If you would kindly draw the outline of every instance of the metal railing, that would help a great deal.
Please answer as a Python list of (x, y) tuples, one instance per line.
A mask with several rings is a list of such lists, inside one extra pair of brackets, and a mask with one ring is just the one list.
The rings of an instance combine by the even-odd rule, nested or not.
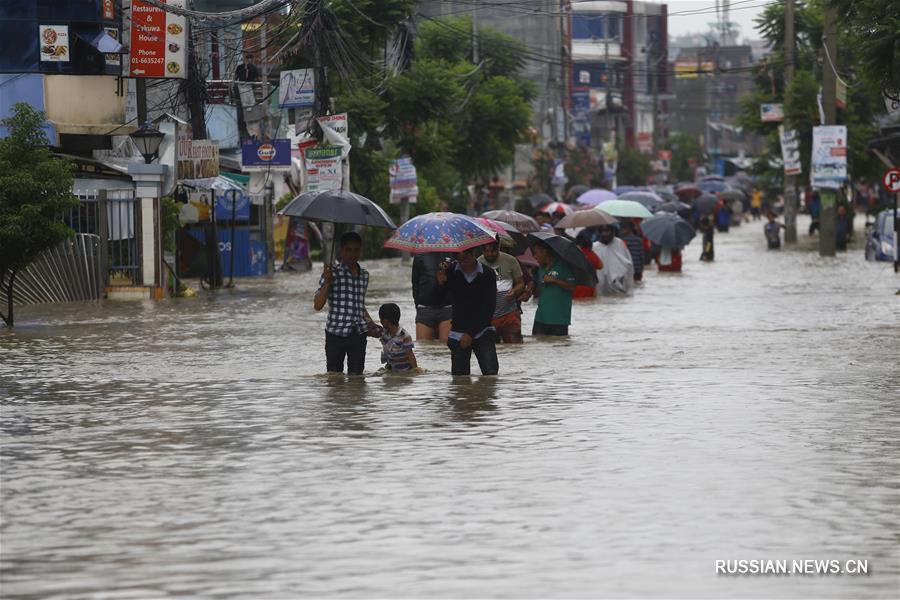
[(99, 236), (101, 243), (100, 254), (104, 283), (108, 285), (137, 285), (141, 281), (139, 241), (140, 237), (140, 203), (135, 199), (133, 190), (102, 190), (98, 192), (75, 192), (80, 201), (78, 206), (72, 209), (64, 220), (77, 234), (89, 234)]

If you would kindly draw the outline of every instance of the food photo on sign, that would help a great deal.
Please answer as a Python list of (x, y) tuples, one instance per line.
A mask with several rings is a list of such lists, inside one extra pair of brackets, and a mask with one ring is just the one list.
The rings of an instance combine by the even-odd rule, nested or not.
[(50, 25), (39, 25), (40, 49), (40, 60), (47, 62), (69, 62), (69, 43), (68, 26)]

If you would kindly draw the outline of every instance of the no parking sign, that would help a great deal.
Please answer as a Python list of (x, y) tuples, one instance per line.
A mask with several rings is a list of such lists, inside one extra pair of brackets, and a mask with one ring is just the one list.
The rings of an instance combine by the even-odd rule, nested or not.
[(896, 168), (890, 168), (883, 174), (882, 182), (886, 190), (891, 193), (896, 193), (900, 192), (900, 169)]

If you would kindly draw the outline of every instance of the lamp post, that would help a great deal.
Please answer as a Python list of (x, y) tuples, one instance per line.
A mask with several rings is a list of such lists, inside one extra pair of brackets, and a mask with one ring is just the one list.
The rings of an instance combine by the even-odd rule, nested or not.
[(165, 135), (150, 124), (145, 124), (130, 136), (132, 141), (144, 158), (146, 164), (132, 163), (127, 170), (135, 183), (135, 195), (139, 209), (138, 218), (140, 237), (136, 240), (138, 244), (141, 268), (141, 284), (150, 289), (151, 298), (160, 299), (164, 297), (167, 285), (164, 268), (162, 217), (160, 203), (162, 187), (168, 168), (165, 164), (152, 164)]
[(149, 123), (145, 123), (136, 131), (129, 136), (145, 160), (146, 164), (150, 164), (158, 155), (158, 151), (165, 135)]

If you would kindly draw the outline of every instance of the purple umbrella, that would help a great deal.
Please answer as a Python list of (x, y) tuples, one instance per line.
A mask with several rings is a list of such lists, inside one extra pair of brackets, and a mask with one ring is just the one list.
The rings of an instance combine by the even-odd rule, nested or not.
[(576, 203), (588, 205), (596, 205), (607, 200), (612, 200), (616, 198), (616, 194), (609, 190), (603, 189), (591, 189), (577, 198)]
[(436, 212), (414, 217), (396, 229), (383, 247), (416, 253), (435, 252), (459, 252), (497, 241), (495, 234), (475, 219), (469, 216), (446, 212)]

